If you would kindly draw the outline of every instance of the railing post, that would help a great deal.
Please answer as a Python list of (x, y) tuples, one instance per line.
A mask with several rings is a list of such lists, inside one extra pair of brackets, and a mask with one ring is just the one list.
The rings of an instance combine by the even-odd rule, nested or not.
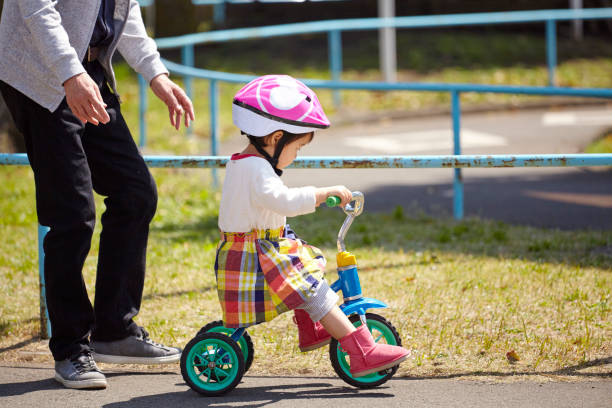
[(145, 26), (150, 37), (154, 37), (155, 31), (156, 9), (155, 0), (153, 0), (145, 6)]
[[(218, 84), (217, 80), (211, 79), (209, 88), (210, 112), (210, 126), (211, 148), (211, 156), (218, 156), (218, 116), (219, 110), (218, 97), (219, 99), (218, 90)], [(212, 176), (213, 186), (216, 188), (218, 185), (217, 174), (216, 168), (212, 168)]]
[[(396, 29), (393, 25), (392, 26), (384, 27), (379, 30), (380, 67), (383, 74), (383, 78), (385, 82), (396, 82), (397, 78), (397, 57), (396, 34)], [(378, 0), (378, 13), (380, 18), (390, 19), (395, 17), (395, 0)]]
[[(461, 114), (460, 107), (460, 93), (457, 91), (451, 91), (451, 107), (453, 132), (454, 148), (453, 155), (461, 155), (460, 126), (460, 118)], [(464, 204), (463, 183), (461, 169), (455, 167), (454, 172), (453, 192), (454, 190), (453, 201), (453, 215), (456, 220), (460, 220), (463, 218), (464, 208)]]
[(43, 226), (39, 224), (38, 227), (38, 243), (39, 265), (39, 289), (40, 297), (39, 301), (40, 305), (40, 331), (42, 339), (48, 339), (52, 336), (51, 326), (46, 303), (46, 293), (44, 271), (44, 262), (45, 256), (43, 244), (44, 238), (49, 230), (49, 227)]
[[(328, 32), (328, 38), (329, 62), (332, 81), (338, 81), (341, 79), (342, 67), (342, 49), (341, 32), (338, 30), (333, 30)], [(341, 103), (341, 95), (340, 90), (336, 89), (332, 90), (333, 98), (333, 103), (336, 108), (340, 107)]]
[(557, 86), (556, 74), (557, 56), (556, 33), (556, 24), (555, 20), (546, 20), (546, 48), (547, 58), (549, 86)]
[(143, 76), (139, 74), (138, 76), (139, 96), (139, 147), (144, 148), (146, 144), (147, 133), (146, 118), (146, 112), (148, 108), (147, 91), (147, 85), (146, 81)]
[[(580, 18), (572, 20), (573, 34), (574, 39), (579, 41), (583, 39), (583, 22)], [(581, 10), (583, 7), (583, 0), (570, 0), (570, 7), (574, 10)]]
[[(184, 66), (194, 67), (195, 63), (194, 48), (194, 44), (188, 44), (183, 46), (181, 51), (182, 57), (182, 62)], [(193, 78), (190, 76), (185, 76), (184, 79), (185, 92), (190, 99), (193, 100)], [(193, 127), (190, 125), (187, 129), (187, 134), (192, 135), (193, 131)]]
[(226, 7), (224, 2), (223, 2), (219, 4), (215, 4), (213, 7), (213, 21), (216, 27), (225, 24), (225, 14), (226, 16), (225, 10), (226, 12), (225, 7)]

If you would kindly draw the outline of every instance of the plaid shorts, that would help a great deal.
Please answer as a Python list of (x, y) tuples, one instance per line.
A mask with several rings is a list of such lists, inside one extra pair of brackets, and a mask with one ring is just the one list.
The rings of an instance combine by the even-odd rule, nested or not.
[(231, 328), (246, 327), (268, 321), (284, 312), (298, 308), (312, 295), (323, 278), (326, 261), (319, 248), (308, 245), (298, 238), (290, 238), (291, 234), (285, 234), (284, 227), (272, 230), (254, 230), (248, 233), (231, 233), (223, 232), (217, 248), (215, 267), (218, 295), (222, 309), (224, 325)]

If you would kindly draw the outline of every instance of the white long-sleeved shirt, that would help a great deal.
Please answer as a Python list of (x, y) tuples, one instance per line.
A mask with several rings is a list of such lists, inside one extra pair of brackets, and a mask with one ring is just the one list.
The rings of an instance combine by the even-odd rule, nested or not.
[(292, 188), (287, 187), (266, 160), (260, 157), (252, 155), (234, 155), (227, 165), (220, 206), (218, 222), (219, 228), (225, 232), (248, 232), (254, 229), (274, 229), (285, 225), (286, 217), (290, 217), (314, 212), (316, 208), (316, 202), (315, 187), (311, 186), (306, 187)]

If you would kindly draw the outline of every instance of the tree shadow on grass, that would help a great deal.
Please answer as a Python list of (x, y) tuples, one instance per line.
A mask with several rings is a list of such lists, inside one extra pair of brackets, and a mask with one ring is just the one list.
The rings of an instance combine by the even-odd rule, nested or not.
[(185, 223), (177, 223), (165, 222), (162, 224), (156, 223), (152, 223), (150, 229), (152, 235), (156, 235), (163, 239), (167, 239), (175, 243), (192, 242), (202, 243), (203, 242), (216, 242), (219, 238), (219, 230), (217, 224), (217, 216), (207, 215), (193, 222)]
[(168, 298), (177, 297), (185, 295), (192, 293), (202, 293), (213, 290), (216, 290), (216, 286), (207, 286), (199, 288), (188, 290), (180, 290), (171, 292), (161, 293), (150, 293), (143, 296), (143, 300), (146, 300), (162, 298)]
[[(0, 348), (0, 354), (4, 353), (5, 352), (22, 348), (30, 344), (40, 341), (40, 337), (38, 336), (33, 336), (33, 337), (11, 345), (6, 347)], [(34, 319), (28, 319), (31, 320), (36, 320)]]
[[(545, 44), (540, 33), (528, 33), (514, 34), (497, 30), (493, 27), (464, 27), (425, 29), (397, 30), (397, 61), (400, 71), (408, 71), (423, 75), (432, 74), (445, 69), (456, 69), (458, 77), (465, 69), (486, 70), (512, 68), (520, 69), (541, 67), (544, 63), (542, 57), (545, 53)], [(270, 38), (264, 43), (256, 39), (199, 45), (196, 55), (196, 66), (228, 72), (293, 72), (305, 70), (323, 72), (328, 70), (327, 48), (321, 46), (321, 38), (315, 35), (274, 38)], [(343, 66), (345, 71), (365, 72), (379, 69), (378, 50), (379, 46), (378, 32), (374, 30), (343, 32)], [(608, 58), (612, 55), (605, 38), (587, 37), (580, 42), (567, 37), (558, 44), (558, 63), (582, 59)], [(168, 49), (163, 55), (176, 61), (180, 61), (180, 52)], [(284, 50), (279, 54), (278, 49)]]

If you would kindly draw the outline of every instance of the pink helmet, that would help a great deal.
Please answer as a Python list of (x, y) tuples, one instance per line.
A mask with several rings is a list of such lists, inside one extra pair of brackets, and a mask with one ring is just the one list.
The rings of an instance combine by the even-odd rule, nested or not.
[(315, 93), (301, 82), (287, 75), (266, 75), (253, 80), (243, 87), (234, 97), (232, 111), (234, 124), (248, 135), (259, 137), (265, 136), (277, 130), (282, 130), (292, 133), (305, 133), (321, 129), (329, 128), (330, 124)]

